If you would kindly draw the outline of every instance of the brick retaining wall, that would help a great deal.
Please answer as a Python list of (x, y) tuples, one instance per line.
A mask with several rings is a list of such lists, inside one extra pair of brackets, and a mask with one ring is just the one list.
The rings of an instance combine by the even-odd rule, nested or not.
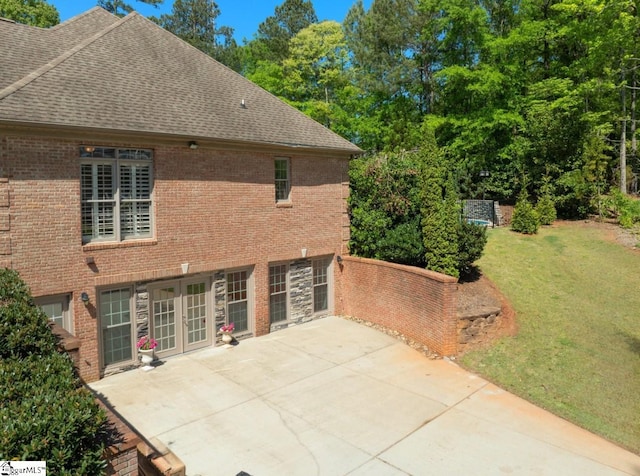
[(442, 355), (455, 355), (457, 351), (457, 323), (456, 304), (457, 278), (419, 268), (369, 259), (344, 256), (339, 272), (342, 276), (342, 287), (339, 300), (336, 304), (336, 313), (354, 317), (392, 329)]

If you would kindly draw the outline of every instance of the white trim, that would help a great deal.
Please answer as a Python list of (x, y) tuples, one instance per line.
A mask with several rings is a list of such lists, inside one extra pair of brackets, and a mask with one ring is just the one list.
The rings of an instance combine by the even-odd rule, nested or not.
[[(117, 369), (137, 362), (137, 350), (135, 346), (136, 340), (136, 314), (135, 291), (133, 285), (120, 285), (101, 288), (96, 290), (98, 335), (98, 343), (100, 368), (106, 373), (110, 369)], [(117, 290), (128, 290), (130, 294), (129, 299), (130, 329), (131, 329), (130, 342), (130, 346), (132, 355), (130, 360), (124, 360), (108, 364), (105, 363), (104, 335), (103, 318), (101, 311), (102, 303), (102, 295), (107, 292), (115, 291)]]
[[(274, 178), (275, 200), (277, 204), (287, 203), (291, 203), (292, 184), (291, 169), (291, 159), (288, 157), (274, 157)], [(278, 169), (277, 166), (278, 162), (286, 162), (286, 172), (287, 176), (286, 180), (278, 179), (276, 175)], [(282, 182), (286, 183), (286, 198), (278, 198), (278, 182)]]
[[(62, 314), (62, 327), (71, 334), (74, 334), (74, 329), (73, 316), (71, 302), (71, 293), (63, 294), (39, 297), (34, 299), (36, 305), (41, 308), (44, 306), (50, 305), (61, 304)], [(48, 313), (44, 313), (51, 319), (51, 317)]]

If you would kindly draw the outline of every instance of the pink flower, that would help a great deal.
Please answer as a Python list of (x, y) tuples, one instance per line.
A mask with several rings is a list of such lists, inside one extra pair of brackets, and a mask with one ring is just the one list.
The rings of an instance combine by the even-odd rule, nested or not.
[(232, 333), (234, 330), (234, 323), (229, 323), (228, 325), (224, 325), (220, 328), (219, 333)]
[(136, 345), (139, 350), (151, 350), (156, 348), (158, 344), (158, 342), (154, 339), (147, 336), (142, 336), (138, 341)]

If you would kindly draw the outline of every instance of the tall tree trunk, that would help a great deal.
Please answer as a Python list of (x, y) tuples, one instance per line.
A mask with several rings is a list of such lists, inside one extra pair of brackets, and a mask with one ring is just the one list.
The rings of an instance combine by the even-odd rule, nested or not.
[(621, 96), (622, 108), (621, 134), (620, 145), (620, 189), (623, 194), (627, 194), (626, 177), (626, 129), (627, 125), (626, 110), (626, 95), (625, 72), (624, 66), (623, 65), (621, 74), (622, 78)]
[[(634, 63), (633, 68), (633, 74), (631, 80), (631, 169), (634, 170), (637, 164), (636, 162), (638, 155), (638, 142), (636, 138), (636, 99), (638, 83), (637, 82), (638, 78), (636, 75), (636, 70), (639, 65)], [(638, 187), (635, 174), (634, 174), (631, 193), (636, 193)], [(634, 61), (637, 56), (634, 51)]]

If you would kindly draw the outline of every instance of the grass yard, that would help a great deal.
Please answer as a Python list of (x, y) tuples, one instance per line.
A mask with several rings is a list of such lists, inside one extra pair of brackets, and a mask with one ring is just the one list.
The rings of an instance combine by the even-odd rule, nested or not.
[(517, 234), (505, 228), (490, 230), (484, 257), (478, 263), (483, 273), (491, 279), (511, 302), (517, 314), (518, 335), (500, 340), (490, 348), (469, 353), (462, 358), (462, 364), (516, 394), (587, 429), (640, 454), (640, 251), (629, 249), (611, 239), (611, 228), (593, 223), (563, 222), (548, 228), (542, 228), (538, 235), (528, 236)]

